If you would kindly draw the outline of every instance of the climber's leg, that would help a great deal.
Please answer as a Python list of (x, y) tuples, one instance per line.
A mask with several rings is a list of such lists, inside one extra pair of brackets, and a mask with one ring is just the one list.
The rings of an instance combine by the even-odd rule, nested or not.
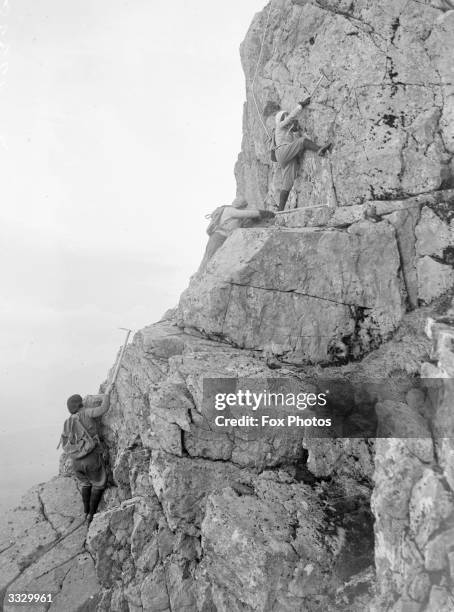
[(283, 211), (285, 208), (286, 203), (290, 192), (286, 190), (281, 190), (280, 193), (279, 203), (278, 207), (278, 211)]
[(286, 166), (282, 168), (282, 190), (289, 191), (291, 190), (297, 175), (298, 166), (298, 162), (296, 158), (293, 158)]
[(199, 267), (198, 273), (202, 272), (205, 268), (210, 259), (212, 258), (215, 253), (222, 245), (226, 241), (226, 236), (218, 232), (214, 232), (210, 237), (207, 244), (204, 256), (201, 263)]
[(332, 143), (327, 143), (324, 145), (319, 145), (313, 141), (306, 137), (300, 139), (301, 142), (301, 151), (310, 150), (318, 153), (319, 156), (323, 156), (332, 147)]
[(321, 158), (322, 157), (332, 148), (332, 143), (328, 143), (324, 145), (323, 145), (318, 152), (318, 154)]
[(98, 445), (89, 455), (77, 461), (83, 462), (86, 477), (90, 485), (99, 489), (105, 489), (107, 482), (107, 473), (102, 455), (102, 451)]
[(302, 137), (304, 138), (299, 139), (301, 149), (300, 150), (301, 152), (305, 150), (309, 150), (311, 151), (318, 152), (322, 146), (317, 144), (313, 141), (306, 137)]
[(87, 486), (82, 486), (81, 490), (81, 494), (83, 503), (85, 518), (86, 518), (90, 511), (90, 498), (92, 489), (91, 485)]
[(93, 487), (91, 492), (89, 509), (89, 513), (87, 519), (89, 525), (93, 519), (94, 515), (97, 511), (104, 489)]
[(295, 159), (300, 153), (303, 149), (302, 144), (303, 139), (301, 138), (296, 140), (290, 144), (285, 144), (276, 148), (276, 157), (279, 164), (283, 169)]

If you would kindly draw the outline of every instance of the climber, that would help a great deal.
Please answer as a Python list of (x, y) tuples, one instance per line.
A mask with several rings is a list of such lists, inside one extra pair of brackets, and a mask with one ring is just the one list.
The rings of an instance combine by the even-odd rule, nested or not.
[(236, 229), (242, 226), (242, 223), (247, 219), (258, 220), (274, 218), (274, 212), (262, 209), (249, 209), (245, 210), (247, 206), (247, 201), (242, 198), (235, 198), (231, 205), (227, 205), (219, 207), (210, 215), (211, 220), (207, 230), (209, 237), (204, 256), (200, 265), (198, 272), (203, 271), (208, 262), (222, 245), (230, 234)]
[(283, 181), (279, 202), (278, 209), (280, 211), (284, 210), (289, 194), (296, 177), (298, 162), (298, 155), (306, 150), (316, 151), (319, 156), (323, 156), (331, 147), (331, 142), (324, 145), (318, 145), (305, 135), (301, 137), (298, 134), (299, 130), (299, 126), (296, 118), (303, 108), (310, 103), (311, 98), (307, 97), (299, 103), (290, 113), (286, 111), (279, 111), (276, 115), (275, 121), (276, 125), (274, 134), (275, 142), (274, 150), (277, 160), (283, 171), (282, 181)]
[(85, 407), (81, 395), (72, 395), (67, 401), (67, 407), (71, 415), (65, 422), (60, 442), (63, 447), (63, 451), (71, 458), (76, 477), (81, 485), (81, 494), (84, 508), (85, 520), (90, 524), (97, 509), (107, 482), (107, 474), (102, 451), (98, 434), (98, 424), (96, 420), (107, 412), (110, 406), (110, 396), (114, 385), (110, 384), (106, 389), (101, 405), (93, 408)]

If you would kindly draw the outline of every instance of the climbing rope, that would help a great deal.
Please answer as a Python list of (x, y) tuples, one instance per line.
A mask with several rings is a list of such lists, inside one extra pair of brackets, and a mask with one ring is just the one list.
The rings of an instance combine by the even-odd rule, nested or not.
[(260, 51), (253, 78), (251, 84), (251, 88), (252, 96), (257, 112), (259, 118), (264, 130), (267, 135), (269, 140), (271, 140), (271, 136), (268, 130), (264, 121), (255, 96), (254, 87), (255, 82), (262, 57), (264, 43), (267, 31), (272, 5), (272, 1), (270, 0), (270, 4), (269, 8), (266, 22), (261, 41)]

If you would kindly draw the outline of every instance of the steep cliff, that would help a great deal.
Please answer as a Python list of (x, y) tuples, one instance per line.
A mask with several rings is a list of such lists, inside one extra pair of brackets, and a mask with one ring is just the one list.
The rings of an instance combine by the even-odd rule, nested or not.
[[(53, 603), (43, 602), (34, 609), (58, 611), (310, 611), (440, 612), (453, 610), (454, 557), (453, 388), (454, 366), (454, 224), (453, 45), (454, 11), (448, 1), (273, 0), (254, 19), (241, 50), (247, 85), (242, 148), (236, 168), (238, 191), (253, 206), (271, 205), (281, 182), (278, 168), (270, 161), (266, 136), (276, 110), (293, 106), (317, 80), (320, 67), (329, 77), (301, 118), (306, 132), (320, 141), (331, 139), (335, 147), (326, 159), (307, 154), (290, 199), (292, 209), (267, 226), (235, 230), (202, 272), (193, 276), (176, 309), (155, 324), (137, 332), (125, 355), (109, 413), (103, 419), (103, 435), (110, 457), (112, 483), (88, 532), (82, 521), (81, 501), (67, 462), (63, 458), (60, 476), (28, 493), (20, 506), (3, 518), (0, 533), (0, 587), (7, 612), (21, 607), (8, 602), (8, 592), (53, 592)], [(215, 378), (309, 381), (321, 376), (348, 381), (385, 380), (394, 394), (377, 405), (384, 423), (403, 421), (419, 435), (382, 439), (309, 437), (301, 428), (284, 437), (271, 428), (251, 436), (232, 426), (222, 430), (214, 426), (212, 407), (205, 401), (204, 380)], [(421, 376), (436, 386), (427, 396), (411, 387)]]
[[(324, 160), (312, 154), (303, 166), (294, 191), (293, 201), (300, 205), (354, 205), (373, 199), (397, 199), (452, 186), (454, 142), (453, 122), (452, 33), (454, 18), (452, 2), (408, 0), (385, 0), (379, 3), (368, 0), (276, 0), (255, 17), (241, 49), (242, 61), (248, 84), (248, 95), (245, 107), (242, 150), (236, 170), (240, 191), (258, 206), (266, 199), (272, 202), (276, 191), (276, 167), (270, 162), (264, 131), (253, 96), (253, 90), (268, 130), (272, 129), (275, 111), (282, 107), (288, 109), (312, 90), (322, 69), (328, 78), (304, 113), (302, 121), (305, 132), (320, 141), (333, 140), (333, 153)], [(254, 88), (251, 84), (259, 62)]]

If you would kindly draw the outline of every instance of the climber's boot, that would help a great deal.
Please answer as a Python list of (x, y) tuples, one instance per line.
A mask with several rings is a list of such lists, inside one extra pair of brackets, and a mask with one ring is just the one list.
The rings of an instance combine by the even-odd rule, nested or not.
[(92, 488), (91, 486), (83, 486), (81, 489), (81, 493), (83, 504), (85, 519), (86, 521), (90, 511), (90, 500)]
[(329, 152), (333, 145), (331, 144), (333, 143), (328, 143), (324, 145), (318, 150), (318, 154), (321, 158), (322, 157), (328, 152)]
[(99, 489), (93, 488), (91, 492), (90, 500), (89, 513), (87, 519), (88, 525), (92, 522), (94, 514), (97, 512), (98, 506), (103, 494), (103, 489)]
[(281, 190), (280, 193), (278, 211), (283, 211), (285, 208), (286, 203), (290, 192), (285, 190)]

